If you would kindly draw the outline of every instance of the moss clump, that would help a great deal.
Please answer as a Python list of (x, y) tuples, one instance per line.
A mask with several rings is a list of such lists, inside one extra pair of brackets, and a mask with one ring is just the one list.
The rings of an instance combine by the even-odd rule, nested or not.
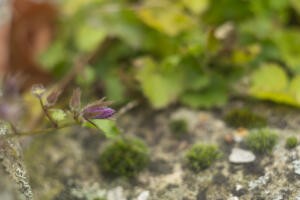
[(115, 141), (106, 147), (100, 155), (99, 164), (101, 171), (106, 175), (113, 177), (125, 177), (130, 178), (134, 177), (141, 171), (147, 167), (149, 162), (149, 157), (150, 157), (148, 148), (144, 142), (138, 139), (134, 138), (126, 138), (124, 139), (119, 139)]
[(253, 151), (257, 153), (270, 153), (278, 141), (279, 137), (279, 136), (277, 133), (266, 128), (264, 128), (260, 129), (251, 131), (249, 135), (246, 137), (245, 141), (246, 143), (252, 150)]
[(180, 119), (176, 120), (174, 120), (170, 121), (169, 126), (170, 129), (172, 134), (173, 134), (175, 138), (179, 139), (183, 138), (183, 137), (188, 131), (187, 124), (186, 120)]
[(266, 126), (267, 122), (265, 117), (258, 114), (252, 112), (248, 109), (235, 109), (228, 113), (224, 118), (225, 121), (229, 126), (237, 128), (241, 127), (248, 128), (257, 128)]
[(291, 149), (296, 147), (298, 145), (298, 141), (297, 137), (293, 136), (289, 137), (286, 139), (286, 148), (287, 148)]
[(213, 145), (200, 144), (196, 144), (190, 148), (187, 152), (186, 155), (187, 166), (197, 173), (204, 169), (208, 168), (213, 162), (220, 158), (221, 154), (217, 146)]

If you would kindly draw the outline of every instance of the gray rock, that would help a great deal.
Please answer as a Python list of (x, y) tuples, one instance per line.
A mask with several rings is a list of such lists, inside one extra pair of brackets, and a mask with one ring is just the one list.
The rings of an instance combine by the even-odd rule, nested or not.
[(150, 192), (146, 190), (146, 191), (141, 192), (139, 196), (138, 195), (137, 200), (147, 200), (149, 198), (150, 194)]
[(300, 175), (300, 160), (297, 160), (293, 161), (294, 172), (298, 175)]
[(126, 200), (126, 199), (123, 194), (123, 188), (119, 186), (113, 189), (108, 191), (107, 198), (109, 200)]
[(256, 158), (254, 154), (250, 151), (245, 150), (238, 148), (234, 148), (233, 147), (232, 152), (229, 157), (229, 161), (233, 163), (248, 163), (253, 162)]

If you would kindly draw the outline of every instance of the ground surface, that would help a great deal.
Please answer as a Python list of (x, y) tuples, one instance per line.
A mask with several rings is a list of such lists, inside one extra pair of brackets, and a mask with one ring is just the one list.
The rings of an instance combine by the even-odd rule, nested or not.
[[(136, 108), (119, 119), (119, 124), (126, 135), (134, 135), (144, 139), (151, 149), (151, 162), (149, 168), (143, 172), (134, 180), (116, 179), (112, 180), (102, 176), (99, 172), (97, 164), (98, 155), (101, 149), (110, 142), (100, 135), (81, 128), (69, 129), (62, 132), (38, 136), (24, 152), (27, 167), (36, 199), (48, 200), (95, 200), (100, 197), (105, 197), (109, 200), (214, 200), (220, 199), (229, 200), (258, 200), (262, 199), (271, 200), (300, 200), (300, 175), (295, 174), (300, 168), (300, 146), (293, 150), (287, 150), (284, 146), (285, 138), (291, 135), (300, 136), (300, 113), (298, 109), (264, 103), (254, 103), (248, 104), (252, 110), (265, 114), (268, 119), (269, 126), (280, 133), (280, 141), (271, 155), (266, 156), (258, 155), (254, 163), (244, 164), (232, 164), (227, 160), (233, 147), (245, 148), (242, 142), (227, 144), (224, 140), (224, 135), (234, 135), (238, 131), (226, 126), (222, 119), (223, 114), (234, 107), (244, 107), (244, 102), (235, 101), (223, 109), (202, 111), (197, 111), (186, 108), (173, 108), (169, 110), (154, 112), (146, 109)], [(198, 174), (193, 173), (185, 166), (184, 153), (188, 147), (198, 142), (218, 144), (224, 156), (209, 168)], [(188, 121), (189, 132), (182, 140), (175, 139), (168, 128), (169, 119), (183, 118)], [(15, 191), (15, 187), (1, 169), (0, 174), (0, 199), (7, 200), (21, 199)]]

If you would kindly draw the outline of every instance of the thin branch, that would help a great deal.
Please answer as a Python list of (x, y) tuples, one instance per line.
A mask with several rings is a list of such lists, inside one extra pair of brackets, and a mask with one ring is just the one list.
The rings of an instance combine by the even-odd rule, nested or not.
[(38, 130), (34, 130), (26, 132), (20, 132), (17, 134), (10, 134), (3, 136), (6, 137), (13, 137), (30, 136), (34, 136), (36, 135), (43, 134), (56, 131), (60, 129), (67, 128), (65, 127), (70, 127), (70, 126), (78, 124), (77, 122), (69, 122), (57, 127), (58, 128), (50, 128)]
[(54, 119), (49, 115), (48, 110), (43, 103), (41, 98), (39, 98), (40, 104), (42, 108), (44, 113), (51, 123), (52, 123), (55, 128), (59, 127), (58, 126)]

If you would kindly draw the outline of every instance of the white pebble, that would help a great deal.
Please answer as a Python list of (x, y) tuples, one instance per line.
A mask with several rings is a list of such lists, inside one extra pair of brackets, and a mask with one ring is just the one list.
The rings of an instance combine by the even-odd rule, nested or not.
[(138, 195), (137, 200), (147, 200), (149, 198), (150, 194), (150, 192), (148, 191), (145, 191), (141, 192), (139, 196)]
[(256, 158), (254, 154), (250, 151), (245, 150), (238, 148), (234, 148), (233, 147), (232, 152), (229, 157), (230, 162), (235, 163), (248, 163), (253, 162)]

